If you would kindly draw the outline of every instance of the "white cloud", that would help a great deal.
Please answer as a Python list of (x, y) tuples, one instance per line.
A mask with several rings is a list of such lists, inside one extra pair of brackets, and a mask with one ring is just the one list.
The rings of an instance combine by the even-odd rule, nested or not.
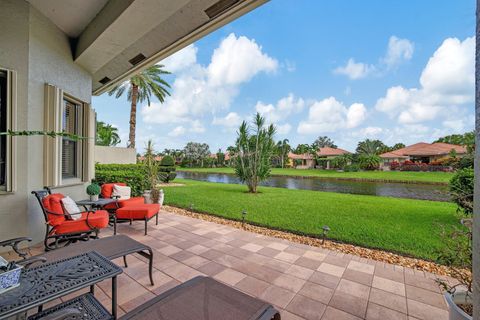
[(212, 123), (212, 124), (217, 125), (223, 126), (229, 128), (238, 128), (242, 121), (242, 118), (235, 112), (230, 112), (224, 117), (214, 117)]
[(382, 133), (384, 132), (384, 129), (380, 127), (373, 127), (369, 126), (360, 130), (355, 134), (358, 136), (363, 137), (367, 137), (371, 138), (373, 137), (377, 137)]
[(260, 101), (258, 101), (255, 107), (255, 111), (258, 112), (267, 119), (268, 122), (272, 123), (276, 123), (282, 120), (286, 119), (293, 114), (296, 114), (302, 111), (305, 105), (304, 99), (300, 98), (296, 98), (291, 92), (287, 97), (281, 98), (275, 105), (271, 104), (266, 104)]
[(173, 130), (168, 133), (168, 136), (172, 137), (176, 137), (184, 135), (187, 131), (183, 126), (178, 126), (173, 129)]
[(358, 79), (363, 78), (370, 74), (375, 70), (374, 66), (359, 62), (355, 62), (354, 58), (350, 58), (345, 66), (336, 68), (334, 71), (335, 74), (338, 74), (345, 75), (351, 79), (354, 80)]
[(410, 60), (412, 58), (414, 50), (414, 43), (407, 39), (401, 39), (395, 36), (391, 36), (389, 40), (386, 56), (382, 60), (383, 63), (386, 64), (387, 68), (391, 68), (396, 66), (404, 61)]
[(198, 49), (195, 45), (191, 44), (163, 60), (158, 63), (162, 64), (166, 67), (164, 69), (172, 73), (176, 73), (181, 71), (197, 63), (196, 57)]
[(357, 127), (359, 125), (365, 120), (367, 111), (364, 105), (356, 102), (347, 108), (343, 103), (338, 101), (334, 97), (330, 97), (323, 100), (315, 102), (310, 106), (307, 121), (301, 121), (297, 129), (298, 133), (303, 134), (317, 134), (331, 132), (338, 130)]
[(205, 128), (199, 120), (193, 120), (189, 129), (190, 132), (197, 133), (201, 133), (205, 132)]
[(172, 95), (166, 99), (164, 104), (154, 103), (149, 107), (143, 105), (141, 112), (144, 122), (151, 123), (165, 124), (190, 122), (197, 117), (207, 113), (214, 114), (219, 111), (228, 109), (239, 92), (241, 84), (249, 81), (256, 75), (263, 72), (274, 72), (278, 67), (278, 62), (263, 52), (261, 47), (253, 40), (243, 36), (237, 37), (232, 33), (220, 43), (219, 47), (215, 49), (208, 66), (203, 66), (196, 62), (197, 48), (193, 45), (185, 48), (163, 61), (165, 64), (177, 70), (176, 77), (172, 85)]
[(474, 63), (475, 41), (472, 37), (461, 41), (455, 38), (446, 39), (429, 60), (420, 77), (421, 87), (407, 89), (400, 86), (392, 87), (387, 90), (385, 97), (378, 99), (375, 108), (390, 115), (397, 118), (400, 123), (408, 124), (434, 120), (440, 116), (446, 116), (460, 105), (474, 102)]
[(285, 124), (276, 125), (276, 133), (281, 135), (285, 135), (289, 133), (290, 132), (292, 127), (291, 126), (289, 123), (285, 123)]

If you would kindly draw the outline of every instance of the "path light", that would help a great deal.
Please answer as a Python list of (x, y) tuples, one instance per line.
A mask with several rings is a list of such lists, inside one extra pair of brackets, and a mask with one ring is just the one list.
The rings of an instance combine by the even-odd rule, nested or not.
[(330, 230), (330, 228), (326, 225), (322, 227), (323, 232), (322, 235), (322, 246), (325, 242), (325, 240), (327, 235)]
[(245, 222), (246, 214), (247, 216), (247, 212), (248, 211), (244, 210), (242, 212), (242, 226), (244, 226)]
[(194, 206), (194, 205), (192, 202), (190, 205), (190, 211), (193, 212)]

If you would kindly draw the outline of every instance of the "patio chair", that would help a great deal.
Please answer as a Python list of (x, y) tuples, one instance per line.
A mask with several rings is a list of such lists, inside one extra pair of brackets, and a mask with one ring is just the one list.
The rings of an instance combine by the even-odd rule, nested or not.
[[(104, 209), (110, 212), (115, 212), (118, 208), (122, 208), (126, 206), (135, 205), (143, 205), (145, 202), (143, 197), (132, 197), (128, 199), (118, 199), (118, 201), (114, 203), (109, 204), (104, 207)], [(100, 196), (103, 198), (114, 199), (113, 192), (114, 185), (125, 186), (127, 184), (118, 182), (119, 183), (105, 183), (101, 185), (101, 192)]]
[(61, 201), (65, 196), (60, 193), (52, 193), (48, 187), (42, 190), (32, 192), (36, 197), (41, 207), (46, 223), (46, 230), (44, 244), (46, 251), (53, 250), (79, 240), (87, 241), (91, 237), (98, 238), (98, 234), (99, 230), (108, 227), (109, 215), (107, 211), (103, 210), (94, 210), (79, 212), (82, 216), (76, 220), (72, 220), (71, 215), (65, 212)]

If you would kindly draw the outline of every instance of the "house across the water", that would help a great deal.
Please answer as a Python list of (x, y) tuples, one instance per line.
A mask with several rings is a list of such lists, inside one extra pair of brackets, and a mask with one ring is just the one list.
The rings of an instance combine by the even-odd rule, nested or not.
[(350, 152), (346, 150), (339, 148), (323, 147), (325, 148), (320, 148), (317, 152), (317, 157), (315, 158), (312, 154), (308, 153), (300, 154), (295, 154), (291, 152), (288, 155), (290, 166), (294, 167), (298, 169), (308, 169), (315, 168), (317, 163), (317, 159), (321, 159), (324, 164), (325, 169), (330, 169), (331, 165), (330, 161), (336, 157), (345, 154), (350, 154)]
[(445, 143), (428, 143), (421, 142), (393, 151), (385, 153), (379, 155), (382, 160), (381, 167), (389, 167), (391, 163), (396, 162), (401, 163), (408, 160), (414, 162), (424, 163), (428, 164), (436, 160), (447, 157), (453, 153), (457, 156), (460, 157), (464, 156), (467, 152), (466, 146), (463, 146)]

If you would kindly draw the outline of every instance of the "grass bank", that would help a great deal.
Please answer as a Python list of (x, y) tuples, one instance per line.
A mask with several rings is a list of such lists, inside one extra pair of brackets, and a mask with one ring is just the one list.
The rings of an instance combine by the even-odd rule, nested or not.
[(450, 226), (458, 223), (455, 214), (456, 206), (449, 203), (357, 195), (277, 188), (259, 187), (260, 194), (247, 194), (245, 185), (223, 184), (177, 179), (186, 186), (165, 187), (166, 204), (187, 208), (193, 203), (195, 210), (231, 219), (240, 219), (242, 210), (247, 210), (247, 220), (260, 225), (307, 235), (320, 235), (323, 225), (327, 225), (332, 229), (328, 236), (333, 239), (362, 246), (387, 250), (426, 259), (436, 259), (435, 251), (442, 247), (442, 241), (439, 235), (438, 223)]
[[(452, 173), (438, 172), (416, 172), (394, 171), (373, 171), (351, 172), (338, 172), (334, 170), (304, 169), (283, 168), (274, 168), (271, 175), (323, 178), (345, 179), (354, 180), (379, 181), (393, 181), (415, 183), (424, 183), (447, 184), (453, 175)], [(234, 174), (233, 168), (177, 168), (178, 171), (186, 171), (212, 173)]]

